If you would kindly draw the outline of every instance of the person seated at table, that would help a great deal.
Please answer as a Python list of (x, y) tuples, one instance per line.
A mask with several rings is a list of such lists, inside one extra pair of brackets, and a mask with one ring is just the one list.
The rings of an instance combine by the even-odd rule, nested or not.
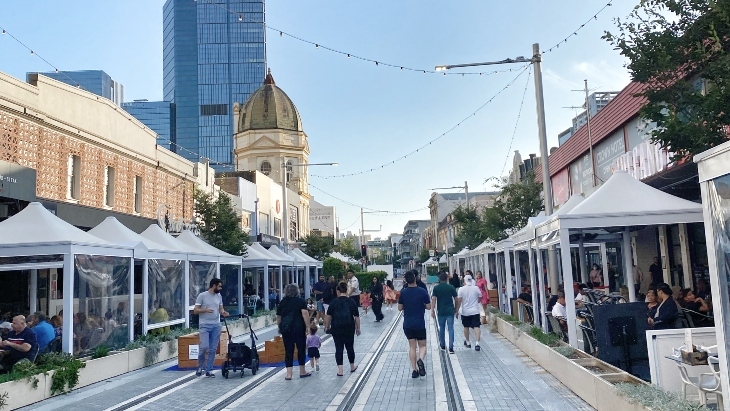
[[(161, 323), (169, 321), (169, 314), (164, 307), (164, 300), (155, 300), (153, 304), (154, 311), (149, 314), (149, 323), (152, 324), (157, 323)], [(162, 334), (170, 332), (170, 326), (165, 326), (167, 327), (157, 328), (150, 331), (153, 334)]]
[(696, 296), (703, 299), (704, 300), (708, 300), (711, 296), (711, 291), (709, 286), (704, 278), (700, 278), (697, 282), (695, 293)]
[(657, 285), (657, 296), (660, 302), (656, 312), (653, 318), (648, 318), (648, 327), (656, 330), (667, 329), (672, 329), (676, 328), (676, 321), (678, 317), (678, 306), (672, 295), (672, 291), (669, 285), (665, 283), (661, 283)]
[(710, 309), (709, 305), (705, 301), (705, 300), (695, 295), (691, 289), (688, 288), (681, 291), (679, 302), (679, 305), (686, 310), (690, 310), (689, 314), (695, 326), (700, 326), (708, 321), (706, 316)]
[(254, 295), (254, 290), (250, 280), (246, 280), (246, 282), (244, 285), (244, 289), (243, 294), (246, 296), (250, 296)]
[(584, 297), (585, 291), (583, 291), (587, 288), (588, 288), (586, 284), (580, 283), (574, 283), (574, 296), (575, 296), (574, 300), (575, 302), (576, 308), (580, 308), (584, 307), (585, 295)]
[(553, 317), (559, 321), (562, 330), (564, 334), (567, 333), (567, 313), (565, 295), (564, 291), (559, 291), (556, 302), (552, 308), (551, 313)]
[(63, 330), (63, 321), (62, 317), (58, 315), (54, 315), (50, 320), (50, 324), (52, 325), (54, 329), (55, 337), (59, 337), (62, 336)]
[(53, 327), (47, 320), (45, 313), (38, 311), (29, 316), (28, 326), (32, 329), (36, 336), (39, 352), (44, 352), (49, 343), (56, 337)]
[(0, 357), (0, 372), (5, 373), (11, 372), (14, 365), (19, 361), (26, 359), (30, 361), (34, 361), (38, 351), (37, 338), (35, 333), (31, 328), (27, 326), (26, 317), (19, 315), (14, 317), (11, 325), (12, 329), (8, 334), (7, 339), (0, 341), (0, 352), (2, 352), (2, 357)]
[(657, 295), (655, 290), (651, 289), (648, 290), (646, 295), (647, 309), (647, 318), (654, 318), (659, 304), (657, 301)]
[(86, 349), (89, 343), (93, 331), (92, 327), (87, 319), (86, 314), (81, 312), (74, 314), (73, 318), (74, 330), (73, 329), (74, 334), (75, 350), (77, 352)]

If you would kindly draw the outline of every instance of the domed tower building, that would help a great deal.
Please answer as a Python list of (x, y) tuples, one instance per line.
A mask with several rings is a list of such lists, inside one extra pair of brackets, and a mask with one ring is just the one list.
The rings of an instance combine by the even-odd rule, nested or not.
[[(263, 84), (259, 89), (252, 93), (244, 104), (234, 104), (234, 119), (236, 126), (234, 137), (234, 159), (237, 171), (257, 171), (269, 177), (278, 184), (282, 184), (285, 174), (288, 188), (291, 190), (288, 196), (291, 240), (300, 238), (309, 234), (309, 202), (311, 198), (308, 189), (308, 167), (296, 166), (308, 163), (309, 147), (307, 136), (303, 129), (299, 113), (295, 105), (285, 92), (277, 86), (269, 69)], [(282, 173), (282, 164), (288, 165)]]

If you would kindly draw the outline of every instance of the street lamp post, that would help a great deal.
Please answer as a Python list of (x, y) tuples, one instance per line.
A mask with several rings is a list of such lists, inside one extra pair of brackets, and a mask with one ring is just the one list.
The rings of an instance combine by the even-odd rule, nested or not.
[[(440, 71), (455, 68), (489, 65), (520, 63), (529, 63), (534, 64), (535, 88), (538, 128), (538, 132), (540, 144), (541, 162), (543, 178), (543, 190), (545, 215), (550, 216), (553, 212), (553, 203), (551, 181), (549, 172), (548, 151), (546, 129), (543, 87), (543, 82), (541, 68), (541, 55), (539, 45), (540, 44), (536, 43), (532, 45), (533, 51), (533, 57), (528, 59), (522, 56), (513, 59), (509, 58), (504, 60), (491, 62), (436, 66), (435, 70)], [(558, 277), (557, 266), (557, 262), (554, 245), (548, 248), (548, 255), (551, 292), (557, 294)]]

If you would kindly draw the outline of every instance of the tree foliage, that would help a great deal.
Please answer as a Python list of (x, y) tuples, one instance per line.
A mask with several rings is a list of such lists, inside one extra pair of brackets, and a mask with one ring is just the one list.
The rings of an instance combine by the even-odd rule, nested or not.
[(228, 195), (222, 192), (215, 198), (211, 195), (200, 190), (196, 189), (194, 193), (194, 203), (195, 213), (199, 218), (198, 226), (202, 237), (212, 246), (233, 255), (245, 255), (246, 249), (246, 243), (249, 238), (247, 233), (242, 230), (241, 223), (241, 219), (236, 213), (233, 207), (231, 199)]
[(418, 256), (418, 261), (422, 263), (426, 261), (430, 258), (430, 253), (429, 249), (424, 247), (425, 248), (422, 248)]
[(361, 251), (355, 247), (354, 237), (349, 237), (338, 240), (338, 244), (334, 246), (334, 250), (346, 256), (351, 257), (357, 260), (361, 259)]
[(324, 237), (311, 233), (300, 240), (306, 244), (304, 252), (311, 257), (321, 261), (325, 259), (333, 250), (333, 237)]
[(499, 196), (492, 207), (486, 207), (480, 210), (473, 207), (458, 206), (452, 214), (459, 228), (455, 241), (456, 249), (459, 250), (467, 246), (472, 249), (476, 247), (486, 240), (490, 240), (496, 242), (504, 239), (527, 224), (528, 218), (537, 215), (543, 208), (543, 202), (541, 197), (542, 189), (542, 183), (536, 182), (534, 172), (530, 170), (522, 181), (515, 183), (503, 185)]
[(339, 280), (344, 273), (346, 269), (346, 264), (338, 259), (331, 257), (326, 257), (323, 262), (323, 272), (327, 277), (332, 276)]
[(627, 66), (633, 80), (645, 84), (645, 89), (639, 94), (648, 100), (640, 113), (641, 117), (658, 125), (652, 132), (651, 139), (666, 149), (675, 153), (675, 160), (696, 154), (727, 141), (727, 128), (730, 124), (730, 90), (726, 83), (730, 77), (730, 60), (727, 52), (730, 47), (730, 1), (723, 0), (642, 0), (625, 19), (616, 19), (618, 33), (605, 32), (604, 38), (618, 48), (629, 61)]

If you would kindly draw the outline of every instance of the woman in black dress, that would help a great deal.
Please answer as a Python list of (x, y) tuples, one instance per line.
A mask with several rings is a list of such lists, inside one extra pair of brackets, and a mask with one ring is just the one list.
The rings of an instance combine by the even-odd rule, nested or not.
[(293, 356), (295, 344), (298, 351), (298, 360), (300, 372), (300, 378), (310, 377), (311, 373), (306, 372), (305, 364), (306, 352), (306, 338), (309, 321), (309, 314), (305, 300), (300, 297), (299, 288), (296, 284), (290, 284), (285, 287), (284, 296), (277, 308), (277, 323), (279, 327), (279, 331), (282, 336), (285, 352), (286, 380), (291, 380), (293, 372)]
[(343, 376), (343, 349), (346, 349), (351, 372), (356, 371), (357, 367), (354, 363), (355, 359), (354, 344), (354, 338), (355, 334), (360, 335), (360, 324), (359, 311), (357, 306), (353, 300), (347, 296), (348, 287), (346, 282), (343, 281), (338, 284), (336, 289), (338, 297), (333, 300), (329, 306), (325, 319), (325, 332), (331, 333), (335, 346), (335, 357), (338, 368), (338, 376)]
[(384, 299), (384, 292), (383, 285), (379, 281), (378, 277), (374, 276), (372, 279), (372, 285), (370, 289), (370, 293), (372, 301), (372, 306), (373, 312), (375, 316), (375, 322), (379, 322), (385, 317), (382, 313), (382, 306)]

